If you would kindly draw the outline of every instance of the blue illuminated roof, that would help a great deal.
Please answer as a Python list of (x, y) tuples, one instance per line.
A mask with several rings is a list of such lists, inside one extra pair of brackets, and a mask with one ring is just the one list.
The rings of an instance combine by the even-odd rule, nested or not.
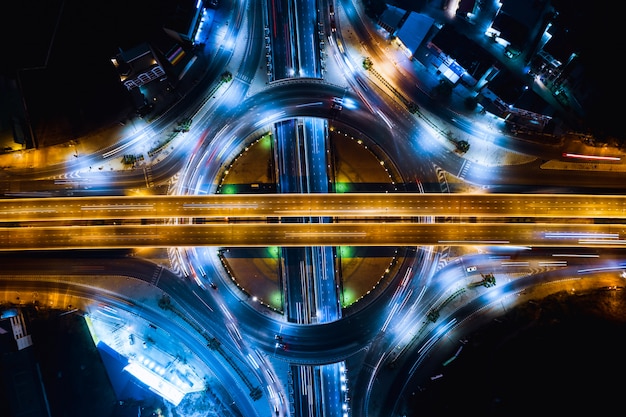
[(405, 21), (397, 32), (397, 36), (402, 42), (407, 49), (414, 53), (425, 38), (434, 22), (434, 19), (426, 15), (413, 12), (411, 12), (408, 16)]

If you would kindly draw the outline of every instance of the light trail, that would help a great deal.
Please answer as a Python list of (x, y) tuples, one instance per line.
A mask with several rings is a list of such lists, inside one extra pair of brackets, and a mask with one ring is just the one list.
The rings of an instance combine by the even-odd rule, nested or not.
[(112, 205), (90, 206), (81, 206), (81, 210), (87, 211), (92, 210), (138, 210), (153, 209), (155, 205), (151, 204), (139, 204), (137, 205)]
[(331, 236), (357, 237), (364, 237), (368, 234), (365, 232), (289, 232), (285, 233), (285, 237), (304, 237)]
[(529, 266), (529, 262), (525, 262), (522, 261), (518, 262), (501, 262), (501, 266), (510, 267), (514, 267)]
[(584, 274), (585, 273), (589, 273), (606, 271), (617, 270), (622, 270), (626, 268), (626, 266), (614, 266), (612, 267), (605, 267), (591, 268), (578, 270), (578, 273)]
[(620, 157), (608, 156), (603, 156), (589, 155), (570, 153), (563, 153), (562, 155), (563, 157), (579, 159), (598, 160), (620, 161), (621, 159)]
[(200, 300), (203, 305), (211, 311), (215, 311), (198, 295), (195, 291), (196, 290), (192, 290), (193, 294)]
[(616, 240), (600, 239), (596, 240), (580, 239), (578, 243), (583, 246), (590, 245), (604, 245), (608, 244), (613, 245), (626, 245), (626, 240)]
[(244, 208), (248, 209), (252, 208), (254, 209), (258, 208), (258, 204), (243, 204), (231, 203), (233, 204), (227, 203), (184, 203), (182, 208), (192, 208), (190, 209), (199, 208), (217, 209), (230, 208)]
[(545, 233), (545, 237), (550, 239), (551, 238), (557, 238), (555, 239), (563, 238), (570, 239), (577, 238), (581, 239), (588, 238), (595, 238), (618, 239), (620, 234), (616, 233), (591, 233), (569, 232), (548, 232), (550, 233)]
[(510, 241), (490, 240), (491, 241), (475, 240), (439, 240), (438, 243), (445, 244), (464, 244), (487, 245), (492, 244), (505, 245), (510, 243)]
[(297, 105), (294, 107), (300, 108), (305, 107), (309, 107), (321, 105), (324, 103), (322, 102), (316, 102), (312, 103), (308, 103)]
[(563, 267), (567, 266), (567, 262), (565, 261), (541, 261), (537, 264), (540, 266), (548, 267), (551, 266), (558, 266)]

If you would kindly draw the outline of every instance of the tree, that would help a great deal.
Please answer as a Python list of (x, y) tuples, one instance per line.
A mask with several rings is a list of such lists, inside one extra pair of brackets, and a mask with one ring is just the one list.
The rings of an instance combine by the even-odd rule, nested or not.
[(470, 146), (469, 142), (465, 140), (459, 140), (455, 142), (456, 149), (463, 153), (467, 152), (469, 150)]
[(369, 57), (365, 57), (363, 60), (363, 68), (366, 70), (370, 70), (373, 66), (373, 64), (370, 58)]
[(478, 103), (478, 101), (476, 97), (470, 97), (472, 96), (468, 97), (464, 100), (464, 102), (465, 108), (470, 111), (472, 111), (476, 110)]

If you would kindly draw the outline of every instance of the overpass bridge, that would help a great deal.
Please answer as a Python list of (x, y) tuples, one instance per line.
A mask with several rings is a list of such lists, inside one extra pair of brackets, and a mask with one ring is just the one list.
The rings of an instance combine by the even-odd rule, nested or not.
[[(362, 193), (356, 194), (269, 194), (186, 196), (103, 197), (0, 199), (0, 211), (3, 221), (0, 228), (0, 251), (103, 248), (215, 246), (247, 247), (260, 246), (425, 246), (436, 245), (459, 246), (495, 245), (594, 247), (623, 247), (626, 243), (626, 196), (540, 194), (379, 194)], [(290, 217), (333, 217), (333, 223), (289, 223)]]
[(300, 194), (280, 193), (276, 194), (236, 194), (68, 197), (0, 199), (0, 219), (1, 223), (125, 219), (205, 219), (216, 220), (239, 219), (254, 219), (269, 220), (278, 218), (303, 217), (332, 217), (343, 220), (350, 219), (367, 219), (429, 217), (452, 217), (462, 219), (477, 218), (496, 219), (500, 218), (569, 219), (612, 219), (617, 220), (626, 218), (626, 196), (619, 195), (553, 194), (398, 193)]

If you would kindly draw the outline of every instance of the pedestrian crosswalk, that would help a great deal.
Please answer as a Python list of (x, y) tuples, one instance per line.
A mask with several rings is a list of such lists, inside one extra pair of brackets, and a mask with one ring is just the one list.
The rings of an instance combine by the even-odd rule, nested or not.
[(182, 278), (189, 276), (188, 270), (184, 263), (182, 254), (180, 252), (179, 248), (168, 248), (167, 251), (170, 262), (170, 267), (171, 271), (177, 275)]
[(450, 192), (450, 189), (447, 180), (446, 174), (448, 173), (438, 166), (435, 165), (435, 170), (441, 190), (441, 192)]

